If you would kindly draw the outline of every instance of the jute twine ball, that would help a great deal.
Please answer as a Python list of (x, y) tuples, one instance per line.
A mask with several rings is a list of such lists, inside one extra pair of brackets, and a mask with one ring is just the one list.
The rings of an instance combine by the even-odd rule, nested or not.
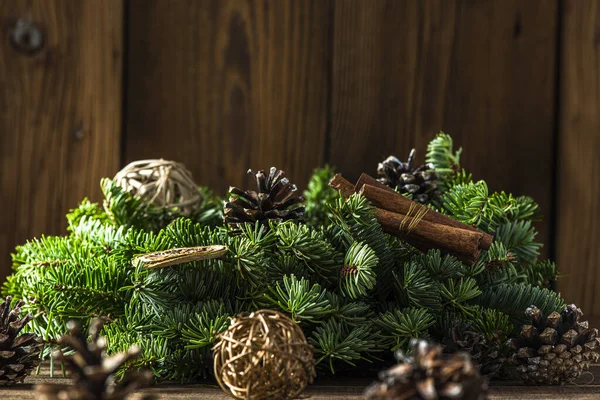
[(117, 184), (130, 193), (138, 196), (146, 203), (173, 210), (184, 216), (189, 216), (199, 207), (202, 197), (193, 179), (190, 171), (181, 163), (159, 159), (133, 161), (115, 175), (113, 179)]
[(315, 374), (313, 352), (300, 327), (284, 314), (271, 310), (261, 310), (245, 315), (241, 314), (232, 320), (229, 329), (219, 336), (213, 350), (215, 375), (222, 389), (236, 399), (256, 400), (277, 399), (282, 400), (296, 398), (314, 378)]

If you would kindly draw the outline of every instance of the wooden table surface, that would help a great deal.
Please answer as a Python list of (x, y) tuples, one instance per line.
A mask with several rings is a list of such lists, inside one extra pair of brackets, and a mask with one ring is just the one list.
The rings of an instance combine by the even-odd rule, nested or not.
[[(563, 386), (525, 386), (510, 382), (493, 382), (490, 388), (490, 400), (527, 399), (541, 400), (546, 399), (572, 399), (583, 400), (600, 399), (600, 366), (596, 366), (591, 369), (595, 377), (590, 384), (591, 375), (582, 378), (586, 384)], [(131, 397), (132, 400), (139, 399), (142, 394), (153, 394), (157, 399), (182, 400), (231, 400), (218, 386), (210, 384), (179, 385), (169, 384), (161, 384), (144, 390)], [(308, 388), (304, 393), (312, 400), (354, 400), (363, 399), (362, 394), (363, 390), (371, 381), (367, 379), (354, 379), (350, 380), (342, 378), (338, 380), (332, 380), (320, 381)], [(38, 383), (69, 383), (68, 379), (60, 377), (51, 378), (46, 368), (38, 375), (32, 376), (26, 379), (26, 383), (9, 388), (0, 388), (0, 400), (22, 400), (35, 399), (34, 385)]]

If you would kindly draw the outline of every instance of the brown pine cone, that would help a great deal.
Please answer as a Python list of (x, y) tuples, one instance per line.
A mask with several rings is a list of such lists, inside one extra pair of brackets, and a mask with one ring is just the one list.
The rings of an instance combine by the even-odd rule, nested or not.
[(242, 223), (256, 223), (257, 221), (268, 229), (269, 221), (302, 220), (305, 207), (300, 205), (304, 200), (297, 189), (296, 185), (290, 183), (283, 172), (272, 166), (267, 175), (263, 170), (254, 173), (250, 169), (248, 173), (255, 175), (258, 192), (249, 190), (243, 191), (232, 186), (229, 191), (230, 195), (229, 202), (225, 203), (224, 214), (225, 221), (235, 232)]
[(109, 356), (105, 355), (106, 339), (98, 336), (102, 327), (102, 322), (98, 319), (91, 322), (90, 328), (91, 342), (87, 344), (87, 338), (78, 324), (73, 321), (68, 322), (70, 334), (62, 336), (59, 340), (60, 345), (74, 350), (74, 354), (66, 355), (60, 350), (54, 353), (54, 358), (64, 363), (75, 385), (41, 384), (35, 387), (39, 400), (116, 400), (124, 399), (138, 389), (148, 384), (152, 378), (150, 371), (132, 372), (126, 373), (122, 380), (116, 383), (114, 373), (130, 360), (139, 356), (141, 350), (137, 347), (133, 347), (126, 352), (116, 354)]
[(581, 310), (572, 304), (565, 307), (560, 313), (554, 312), (545, 317), (537, 307), (532, 306), (526, 310), (526, 315), (531, 319), (531, 323), (522, 327), (520, 337), (512, 340), (512, 345), (517, 351), (514, 357), (514, 362), (518, 364), (517, 371), (525, 382), (539, 384), (563, 384), (572, 382), (580, 376), (582, 372), (588, 369), (591, 362), (596, 362), (600, 357), (600, 340), (597, 329), (589, 328), (587, 321), (579, 322), (583, 314)]
[(477, 369), (473, 364), (468, 354), (461, 352), (450, 355), (443, 355), (441, 346), (431, 344), (422, 340), (415, 340), (411, 341), (412, 355), (407, 357), (402, 353), (397, 354), (400, 363), (380, 373), (380, 381), (372, 384), (365, 390), (365, 397), (370, 400), (428, 400), (433, 399), (448, 400), (452, 399), (475, 400), (487, 399), (487, 381), (479, 373)]
[(394, 156), (390, 156), (378, 165), (378, 173), (380, 182), (404, 194), (411, 194), (413, 200), (423, 204), (429, 203), (433, 199), (439, 197), (441, 193), (437, 185), (437, 180), (438, 176), (432, 164), (426, 164), (413, 168), (412, 163), (414, 159), (415, 149), (411, 149), (407, 162), (403, 162)]
[(451, 331), (451, 338), (444, 341), (445, 348), (444, 352), (452, 353), (460, 351), (468, 353), (471, 357), (473, 363), (480, 371), (482, 375), (494, 375), (502, 366), (507, 361), (501, 354), (500, 349), (495, 345), (487, 341), (484, 334), (458, 326), (454, 326)]
[(11, 309), (12, 296), (7, 296), (4, 302), (0, 304), (0, 386), (11, 386), (18, 382), (22, 382), (39, 363), (39, 354), (43, 345), (41, 337), (34, 333), (20, 333), (24, 326), (34, 318), (31, 314), (27, 314), (23, 318), (19, 318), (21, 314), (21, 308), (24, 304), (21, 300), (16, 303), (14, 308)]

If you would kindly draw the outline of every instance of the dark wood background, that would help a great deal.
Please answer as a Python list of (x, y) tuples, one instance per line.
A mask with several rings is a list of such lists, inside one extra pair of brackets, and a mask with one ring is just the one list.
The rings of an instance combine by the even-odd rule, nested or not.
[[(589, 315), (600, 316), (600, 166), (600, 1), (596, 0), (156, 0), (0, 0), (0, 213), (0, 279), (10, 272), (10, 253), (14, 246), (36, 235), (62, 233), (65, 228), (64, 214), (85, 196), (99, 201), (99, 178), (113, 174), (129, 160), (160, 157), (184, 162), (198, 181), (223, 193), (229, 184), (246, 185), (245, 169), (279, 166), (303, 187), (313, 168), (328, 162), (352, 179), (364, 170), (374, 172), (378, 161), (393, 153), (404, 158), (414, 145), (422, 161), (426, 143), (442, 128), (464, 148), (464, 166), (495, 189), (530, 195), (539, 202), (547, 218), (539, 225), (546, 256), (555, 257), (564, 276), (558, 288), (568, 300), (577, 303)], [(33, 22), (44, 35), (44, 47), (33, 55), (18, 51), (10, 42), (11, 31), (19, 18)]]

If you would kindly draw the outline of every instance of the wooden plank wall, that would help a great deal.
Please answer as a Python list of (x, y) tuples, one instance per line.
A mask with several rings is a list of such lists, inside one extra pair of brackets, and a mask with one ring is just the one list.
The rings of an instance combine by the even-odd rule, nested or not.
[[(85, 196), (95, 199), (100, 199), (99, 179), (118, 169), (120, 161), (121, 110), (123, 43), (123, 0), (91, 0), (81, 1), (59, 0), (0, 0), (0, 19), (2, 39), (0, 43), (0, 282), (10, 272), (10, 253), (16, 245), (34, 236), (59, 233), (65, 230), (65, 213)], [(10, 33), (19, 19), (30, 21), (43, 36), (43, 46), (35, 53), (25, 53), (11, 43)]]
[(540, 226), (540, 240), (548, 244), (546, 254), (555, 254), (566, 277), (559, 287), (570, 300), (600, 316), (600, 273), (595, 272), (600, 260), (593, 233), (598, 230), (599, 154), (598, 121), (597, 2), (573, 0), (180, 0), (176, 2), (164, 0), (0, 0), (0, 21), (5, 35), (18, 18), (27, 18), (40, 25), (46, 40), (43, 50), (33, 55), (16, 52), (6, 36), (0, 45), (0, 134), (0, 278), (9, 272), (9, 250), (27, 238), (43, 233), (60, 233), (64, 228), (64, 213), (85, 195), (98, 200), (98, 178), (113, 175), (119, 166), (136, 159), (161, 157), (185, 162), (198, 181), (224, 193), (228, 185), (248, 185), (244, 171), (277, 165), (302, 187), (314, 168), (328, 161), (352, 179), (363, 171), (375, 171), (377, 162), (392, 153), (404, 158), (414, 145), (422, 162), (426, 143), (442, 128), (464, 147), (464, 166), (494, 189), (535, 196), (547, 218)]
[(329, 78), (328, 62), (331, 55), (329, 35), (330, 4), (323, 0), (283, 1), (191, 0), (178, 2), (175, 8), (171, 2), (160, 0), (130, 0), (129, 25), (130, 32), (128, 65), (126, 161), (160, 157), (179, 160), (191, 169), (197, 180), (224, 193), (229, 185), (246, 183), (247, 168), (261, 169), (275, 165), (287, 171), (292, 179), (305, 183), (313, 167), (324, 164), (328, 106)]
[(566, 0), (563, 9), (563, 33), (561, 49), (560, 120), (558, 139), (558, 202), (557, 206), (556, 259), (563, 272), (569, 275), (560, 281), (559, 289), (568, 300), (574, 302), (600, 322), (600, 222), (600, 15), (600, 0), (583, 1)]

